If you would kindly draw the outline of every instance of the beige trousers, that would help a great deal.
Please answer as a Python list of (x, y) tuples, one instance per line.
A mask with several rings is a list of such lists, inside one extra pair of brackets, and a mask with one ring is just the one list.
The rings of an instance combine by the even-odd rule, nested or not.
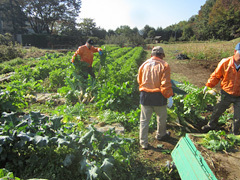
[(140, 131), (139, 135), (140, 141), (140, 145), (145, 146), (149, 145), (148, 144), (148, 139), (149, 123), (153, 112), (155, 112), (157, 116), (157, 130), (156, 137), (162, 138), (165, 134), (166, 136), (166, 129), (167, 111), (167, 106), (147, 106), (141, 105), (140, 124)]

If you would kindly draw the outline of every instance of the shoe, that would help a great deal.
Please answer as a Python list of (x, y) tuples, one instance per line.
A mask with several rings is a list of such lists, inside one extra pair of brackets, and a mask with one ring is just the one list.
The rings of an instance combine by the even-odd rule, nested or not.
[(161, 137), (157, 136), (155, 138), (159, 141), (164, 141), (169, 139), (171, 134), (171, 133), (167, 131), (165, 135)]
[(141, 145), (141, 148), (145, 150), (148, 150), (148, 145)]

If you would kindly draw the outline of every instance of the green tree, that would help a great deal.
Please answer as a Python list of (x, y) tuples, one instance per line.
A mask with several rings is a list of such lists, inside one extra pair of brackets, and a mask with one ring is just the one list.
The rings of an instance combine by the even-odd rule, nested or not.
[(216, 2), (216, 0), (207, 0), (206, 2), (201, 8), (199, 12), (196, 20), (196, 24), (194, 29), (194, 33), (197, 39), (200, 40), (207, 40), (213, 38), (214, 38), (214, 34), (212, 34), (212, 32), (211, 28), (208, 23), (209, 21), (209, 15), (212, 10), (212, 9)]
[(21, 8), (19, 1), (15, 0), (1, 0), (0, 3), (0, 15), (1, 19), (4, 23), (4, 27), (1, 28), (2, 33), (10, 33), (14, 35), (14, 38), (16, 34), (20, 34), (26, 31), (25, 30), (26, 24), (25, 26), (26, 17)]
[(180, 40), (185, 41), (189, 41), (194, 35), (194, 33), (190, 23), (189, 23), (185, 25), (182, 30), (182, 35), (180, 39)]
[(132, 31), (134, 34), (138, 34), (139, 36), (139, 31), (137, 27), (134, 27), (132, 30)]
[(147, 33), (148, 38), (154, 38), (156, 33), (155, 34), (155, 29), (153, 29), (149, 31), (148, 34)]
[(144, 39), (141, 35), (137, 34), (134, 34), (130, 37), (129, 42), (129, 43), (133, 45), (134, 46), (140, 46), (145, 45)]
[(106, 30), (99, 27), (98, 28), (94, 28), (93, 31), (93, 36), (95, 36), (99, 38), (100, 39), (105, 39), (106, 35), (107, 35), (107, 31)]
[(57, 23), (71, 22), (75, 23), (76, 18), (78, 15), (80, 11), (81, 4), (81, 0), (29, 0), (19, 0), (19, 3), (28, 19), (28, 21), (31, 27), (34, 31), (36, 33), (46, 33), (51, 34), (53, 31), (57, 21), (59, 22)]
[(89, 18), (84, 18), (81, 23), (78, 24), (78, 26), (82, 32), (84, 36), (92, 36), (93, 34), (93, 32), (96, 28), (96, 24), (93, 19)]
[(105, 42), (108, 44), (116, 44), (120, 46), (120, 47), (124, 46), (124, 44), (128, 43), (128, 38), (126, 36), (122, 35), (112, 35), (110, 36), (106, 36)]
[(107, 33), (108, 36), (116, 35), (115, 31), (110, 29), (109, 29)]
[(125, 25), (118, 27), (115, 32), (117, 33), (115, 34), (122, 35), (128, 37), (128, 38), (132, 36), (133, 32), (133, 31), (129, 26)]
[(149, 38), (148, 34), (149, 35), (153, 35), (151, 33), (149, 34), (150, 31), (154, 31), (155, 33), (155, 29), (154, 28), (149, 26), (150, 25), (145, 25), (143, 29), (140, 31), (143, 33), (141, 33), (143, 36), (143, 38)]
[(212, 29), (213, 33), (215, 34), (217, 39), (226, 40), (230, 40), (236, 37), (239, 37), (240, 29), (240, 25), (239, 27), (240, 21), (240, 1), (238, 0), (217, 0), (211, 11), (209, 15), (209, 26), (213, 28)]

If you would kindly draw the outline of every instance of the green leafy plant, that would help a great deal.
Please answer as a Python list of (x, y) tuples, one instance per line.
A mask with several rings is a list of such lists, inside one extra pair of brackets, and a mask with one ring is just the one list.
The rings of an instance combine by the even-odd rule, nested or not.
[(67, 122), (72, 121), (70, 122), (86, 120), (88, 117), (86, 108), (84, 104), (77, 102), (74, 106), (70, 105), (62, 105), (57, 107), (52, 113), (52, 114), (56, 114), (58, 116), (62, 116), (64, 122)]
[(225, 131), (216, 131), (212, 130), (207, 133), (202, 140), (201, 144), (206, 147), (206, 148), (211, 150), (215, 152), (217, 151), (221, 151), (223, 150), (227, 151), (233, 148), (237, 145), (240, 145), (240, 137), (232, 134), (226, 134)]
[(58, 69), (57, 69), (53, 71), (50, 72), (49, 75), (50, 86), (49, 89), (53, 89), (53, 91), (65, 85), (65, 81), (64, 81), (66, 76), (66, 72), (62, 69), (60, 68)]
[(0, 139), (0, 146), (1, 168), (5, 167), (19, 177), (23, 178), (40, 177), (50, 179), (109, 179), (120, 179), (121, 177), (119, 171), (124, 169), (123, 167), (128, 168), (131, 158), (131, 148), (134, 143), (134, 139), (123, 138), (116, 136), (114, 130), (110, 130), (104, 134), (91, 126), (87, 129), (79, 129), (78, 125), (74, 123), (63, 124), (62, 117), (55, 116), (50, 117), (40, 114), (40, 112), (33, 112), (23, 117), (18, 117), (16, 113), (4, 113), (0, 121), (1, 134)]
[(2, 114), (4, 112), (19, 111), (28, 105), (26, 101), (25, 103), (24, 97), (22, 91), (18, 91), (18, 90), (14, 88), (8, 87), (7, 89), (1, 90), (0, 88), (0, 114)]
[(4, 169), (0, 169), (0, 176), (1, 180), (20, 180), (20, 178), (16, 177), (15, 177), (13, 173), (8, 171), (7, 169), (3, 168)]
[(173, 108), (172, 114), (173, 113), (172, 117), (175, 117), (177, 114), (177, 118), (176, 120), (181, 124), (185, 131), (190, 132), (196, 132), (196, 129), (203, 124), (205, 120), (202, 115), (203, 113), (208, 111), (207, 108), (209, 106), (214, 106), (216, 103), (216, 96), (209, 94), (203, 94), (203, 88), (199, 88), (187, 82), (183, 83), (185, 84), (181, 84), (177, 85), (182, 89), (184, 90), (189, 94), (185, 95), (187, 96), (179, 95), (173, 97), (174, 101)]

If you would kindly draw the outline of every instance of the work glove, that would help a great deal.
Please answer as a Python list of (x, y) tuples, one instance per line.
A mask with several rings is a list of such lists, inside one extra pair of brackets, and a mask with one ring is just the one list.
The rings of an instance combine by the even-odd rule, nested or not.
[(103, 53), (100, 49), (99, 54), (101, 57), (103, 54)]
[(215, 96), (216, 94), (216, 90), (211, 88), (208, 88), (206, 85), (203, 90), (203, 94), (207, 94), (207, 93)]
[(205, 94), (207, 89), (209, 88), (206, 86), (205, 86), (203, 90), (203, 94)]
[(72, 65), (75, 66), (75, 65), (72, 61)]
[(173, 103), (173, 101), (172, 96), (168, 98), (168, 100), (167, 107), (170, 108), (172, 107)]
[(209, 89), (206, 85), (203, 90), (203, 94), (204, 94), (203, 98), (204, 100), (207, 94), (212, 94), (210, 95), (216, 96), (216, 94), (217, 94), (215, 89), (210, 88)]

